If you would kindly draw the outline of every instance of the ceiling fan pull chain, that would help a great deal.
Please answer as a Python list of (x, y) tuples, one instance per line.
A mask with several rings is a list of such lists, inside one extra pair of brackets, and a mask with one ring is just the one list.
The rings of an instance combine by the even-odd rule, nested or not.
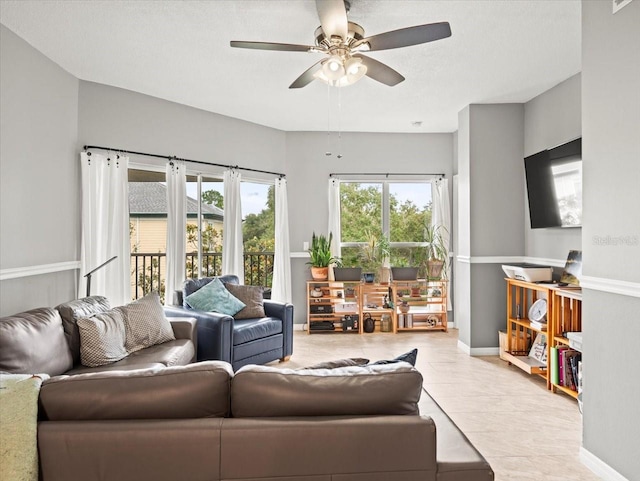
[(326, 156), (331, 156), (332, 154), (330, 148), (330, 86), (331, 85), (327, 84), (327, 149), (325, 153)]
[(342, 158), (342, 154), (341, 129), (341, 87), (337, 87), (338, 95), (338, 153), (337, 158), (340, 159)]

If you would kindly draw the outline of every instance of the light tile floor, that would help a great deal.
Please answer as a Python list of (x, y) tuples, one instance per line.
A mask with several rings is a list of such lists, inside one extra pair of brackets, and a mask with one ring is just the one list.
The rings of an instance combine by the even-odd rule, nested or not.
[(576, 401), (563, 394), (551, 394), (542, 378), (530, 376), (495, 356), (471, 357), (457, 348), (458, 330), (452, 329), (447, 333), (436, 332), (388, 334), (384, 333), (366, 334), (319, 333), (310, 335), (302, 331), (296, 331), (294, 337), (294, 354), (289, 362), (272, 364), (277, 367), (299, 368), (323, 361), (352, 357), (364, 357), (372, 360), (389, 359), (418, 347), (417, 367), (423, 375), (426, 389), (490, 463), (496, 475), (495, 481), (590, 481), (599, 479), (579, 461), (578, 455), (582, 437), (582, 424)]

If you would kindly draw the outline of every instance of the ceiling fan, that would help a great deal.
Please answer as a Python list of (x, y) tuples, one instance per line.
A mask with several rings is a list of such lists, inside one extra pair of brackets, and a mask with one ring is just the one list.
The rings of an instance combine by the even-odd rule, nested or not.
[(303, 88), (317, 78), (333, 86), (344, 86), (353, 84), (365, 75), (388, 86), (394, 86), (406, 79), (400, 73), (380, 62), (364, 55), (360, 52), (387, 50), (420, 44), (442, 39), (451, 36), (451, 30), (448, 21), (404, 28), (367, 37), (362, 26), (347, 20), (347, 12), (350, 6), (347, 0), (316, 0), (316, 5), (321, 25), (315, 30), (315, 46), (266, 42), (240, 41), (230, 41), (230, 47), (265, 50), (324, 53), (329, 56), (317, 62), (299, 76), (288, 88)]

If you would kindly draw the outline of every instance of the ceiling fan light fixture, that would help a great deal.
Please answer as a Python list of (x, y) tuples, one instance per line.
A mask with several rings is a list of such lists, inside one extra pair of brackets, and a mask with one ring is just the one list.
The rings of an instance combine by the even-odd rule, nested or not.
[(329, 80), (334, 81), (338, 80), (345, 75), (345, 67), (343, 61), (341, 57), (337, 55), (332, 55), (323, 63), (322, 67), (322, 71), (325, 77)]

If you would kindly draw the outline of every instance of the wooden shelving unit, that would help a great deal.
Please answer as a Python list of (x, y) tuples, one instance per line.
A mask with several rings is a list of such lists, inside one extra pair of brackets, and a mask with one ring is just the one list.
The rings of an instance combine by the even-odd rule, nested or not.
[[(362, 315), (362, 320), (369, 313), (375, 322), (375, 332), (382, 332), (381, 327), (381, 322), (382, 316), (386, 314), (390, 317), (391, 327), (391, 332), (397, 333), (397, 323), (394, 308), (390, 307), (384, 308), (385, 300), (393, 302), (395, 297), (393, 284), (374, 284), (362, 283), (360, 290), (360, 308)], [(361, 332), (363, 332), (363, 322), (361, 322)]]
[[(582, 331), (582, 291), (579, 289), (569, 289), (557, 288), (553, 290), (554, 302), (553, 321), (551, 335), (550, 346), (556, 347), (561, 346), (570, 346), (570, 341), (564, 334), (568, 332)], [(577, 399), (578, 395), (577, 391), (557, 383), (551, 382), (551, 388), (553, 392), (559, 391)]]
[[(582, 294), (580, 289), (564, 288), (551, 284), (539, 284), (507, 278), (507, 333), (504, 359), (528, 373), (545, 378), (548, 390), (563, 392), (575, 398), (579, 397), (578, 393), (570, 388), (552, 382), (551, 369), (551, 348), (559, 346), (569, 346), (570, 342), (563, 333), (574, 331), (581, 331)], [(546, 329), (541, 329), (532, 325), (527, 316), (531, 305), (541, 297), (547, 300), (547, 324)], [(532, 344), (539, 333), (546, 335), (546, 364), (528, 356)]]
[[(550, 321), (550, 316), (553, 311), (553, 302), (552, 287), (542, 284), (538, 284), (507, 278), (507, 336), (504, 356), (506, 360), (529, 374), (538, 375), (545, 378), (547, 382), (547, 389), (551, 388), (550, 382), (547, 372), (547, 364), (529, 357), (530, 348), (539, 333), (547, 336), (547, 361), (549, 357), (550, 345), (547, 332)], [(532, 326), (530, 321), (527, 317), (531, 305), (540, 298), (545, 298), (547, 302), (547, 330)]]
[[(448, 331), (447, 306), (447, 280), (431, 280), (419, 279), (412, 281), (393, 281), (396, 294), (395, 300), (396, 308), (397, 331), (401, 332), (420, 331)], [(409, 312), (403, 313), (400, 308), (400, 304), (403, 300), (409, 304)]]
[[(309, 280), (307, 284), (307, 330), (308, 334), (315, 333), (340, 332), (357, 333), (361, 332), (360, 291), (361, 282), (325, 281)], [(343, 317), (348, 315), (358, 319), (356, 328), (344, 330), (342, 322)], [(314, 330), (312, 326), (314, 322), (330, 321), (333, 325), (333, 330)], [(319, 291), (320, 295), (315, 294)]]

